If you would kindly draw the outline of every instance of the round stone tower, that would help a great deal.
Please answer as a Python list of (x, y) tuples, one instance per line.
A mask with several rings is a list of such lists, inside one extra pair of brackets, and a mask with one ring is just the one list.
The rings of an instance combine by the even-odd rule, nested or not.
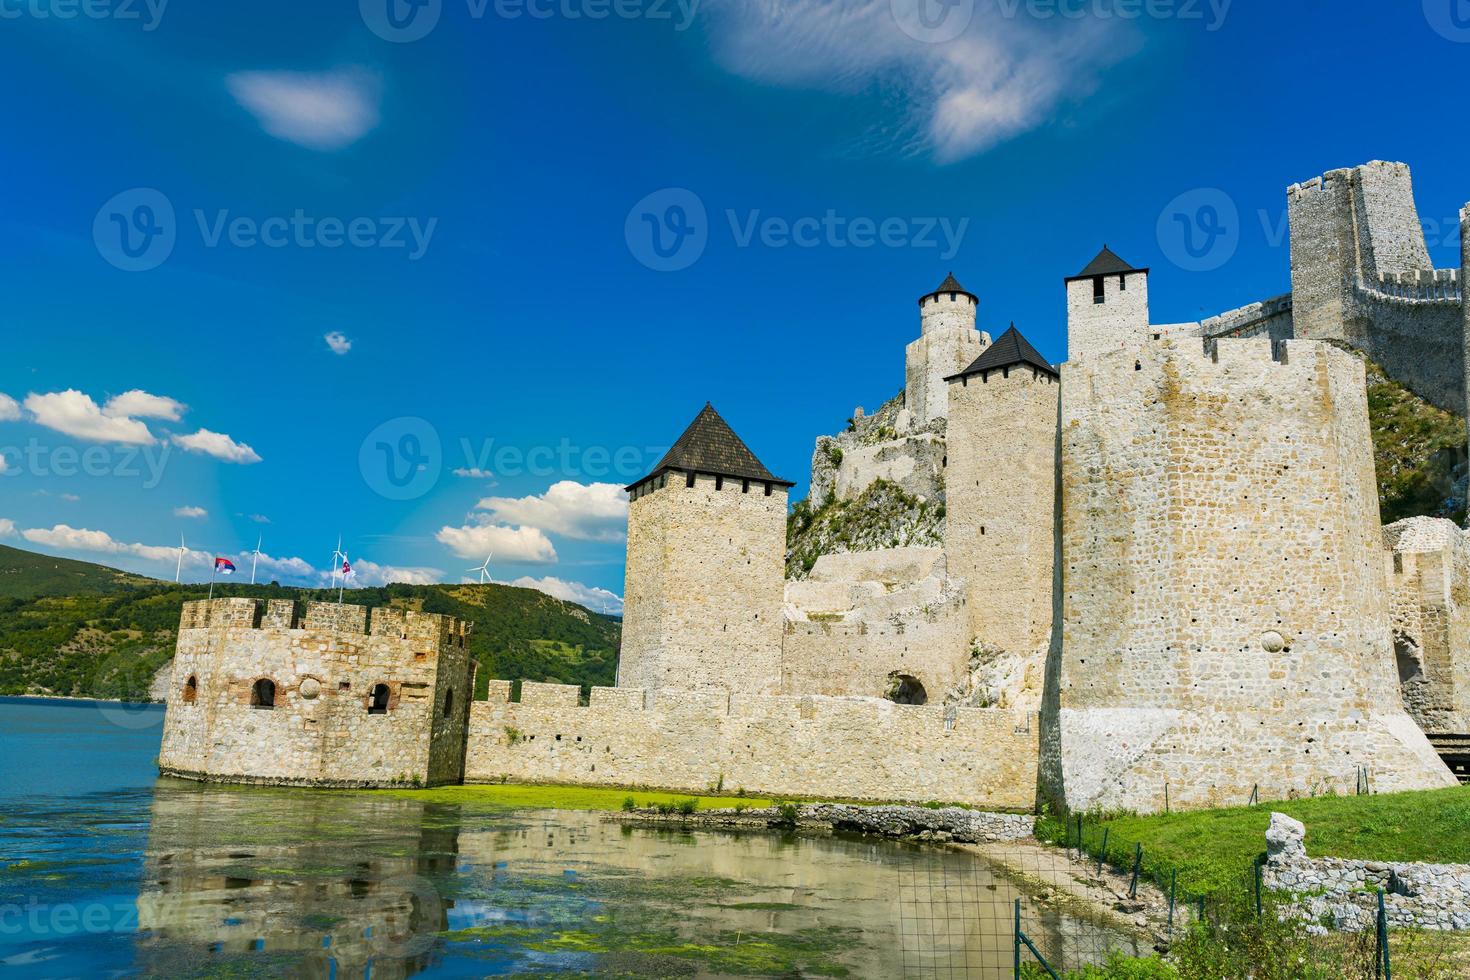
[(989, 343), (989, 338), (976, 330), (978, 298), (963, 287), (951, 272), (936, 290), (920, 298), (921, 336), (906, 347), (906, 406), (919, 426), (948, 416), (949, 388), (945, 378), (963, 369), (977, 358)]

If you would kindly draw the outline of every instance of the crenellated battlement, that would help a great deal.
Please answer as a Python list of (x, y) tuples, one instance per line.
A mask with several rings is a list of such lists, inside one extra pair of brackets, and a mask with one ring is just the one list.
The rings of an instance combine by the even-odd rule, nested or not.
[(1406, 163), (1376, 160), (1357, 167), (1330, 170), (1318, 177), (1290, 185), (1288, 189), (1289, 200), (1300, 201), (1323, 192), (1346, 190), (1354, 180), (1366, 176), (1408, 180), (1410, 176), (1410, 169)]
[(425, 640), (444, 646), (454, 643), (463, 647), (472, 625), (453, 616), (388, 607), (371, 608), (359, 605), (324, 602), (307, 602), (303, 612), (300, 604), (290, 599), (221, 598), (185, 602), (182, 607), (180, 629), (238, 629), (299, 630), (352, 635)]
[(1131, 377), (1140, 385), (1166, 384), (1170, 391), (1205, 391), (1213, 388), (1238, 394), (1250, 388), (1258, 388), (1265, 394), (1279, 395), (1284, 385), (1298, 386), (1303, 390), (1322, 382), (1324, 376), (1334, 381), (1362, 383), (1363, 364), (1355, 355), (1328, 343), (1305, 340), (1274, 342), (1267, 336), (1238, 338), (1226, 337), (1163, 339), (1132, 348), (1111, 352), (1064, 366), (1064, 381), (1081, 375)]
[(1355, 287), (1358, 292), (1373, 300), (1458, 305), (1464, 301), (1460, 269), (1424, 269), (1410, 272), (1387, 272), (1370, 281), (1362, 277), (1356, 278)]

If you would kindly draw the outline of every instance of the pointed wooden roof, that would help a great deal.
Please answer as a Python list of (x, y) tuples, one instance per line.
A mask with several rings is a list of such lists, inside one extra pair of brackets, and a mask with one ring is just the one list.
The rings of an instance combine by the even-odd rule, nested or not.
[(951, 271), (942, 282), (939, 287), (921, 297), (919, 301), (920, 305), (931, 298), (945, 293), (958, 293), (969, 297), (978, 303), (978, 297), (962, 286)]
[(708, 402), (688, 427), (649, 474), (626, 488), (631, 491), (635, 487), (667, 471), (693, 472), (711, 475), (767, 482), (786, 487), (795, 485), (776, 477), (765, 467)]
[(1145, 268), (1141, 269), (1133, 267), (1111, 250), (1108, 246), (1104, 245), (1102, 249), (1094, 259), (1077, 275), (1069, 277), (1067, 281), (1098, 278), (1102, 276), (1135, 273), (1146, 273), (1150, 270)]
[(1012, 323), (1008, 330), (993, 343), (966, 369), (944, 380), (955, 381), (974, 374), (982, 374), (1016, 365), (1027, 365), (1054, 377), (1059, 377), (1059, 373), (1024, 337)]

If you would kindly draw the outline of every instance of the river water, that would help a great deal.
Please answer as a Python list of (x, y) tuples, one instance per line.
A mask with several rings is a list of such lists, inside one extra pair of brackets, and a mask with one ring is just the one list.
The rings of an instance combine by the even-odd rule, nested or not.
[(1022, 900), (1024, 930), (1056, 959), (1093, 959), (1106, 947), (1135, 952), (1131, 942), (1083, 918), (1063, 913), (979, 858), (953, 850), (852, 837), (674, 832), (625, 828), (586, 812), (500, 809), (486, 804), (430, 802), (412, 794), (221, 787), (156, 777), (162, 708), (0, 698), (0, 977), (268, 977), (365, 978), (527, 976), (703, 976), (1011, 977), (1013, 902)]

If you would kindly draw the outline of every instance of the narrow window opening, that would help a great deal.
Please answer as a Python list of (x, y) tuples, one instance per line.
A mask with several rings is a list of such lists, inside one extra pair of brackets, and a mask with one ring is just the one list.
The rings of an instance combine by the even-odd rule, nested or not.
[(187, 680), (182, 691), (181, 698), (182, 702), (186, 704), (192, 704), (196, 702), (197, 696), (197, 676), (191, 675)]
[(724, 482), (724, 478), (721, 476), (716, 476), (716, 484), (715, 489), (719, 491), (723, 490)]
[(390, 694), (388, 686), (382, 683), (373, 686), (368, 714), (387, 714)]
[(444, 704), (444, 713), (446, 717), (450, 715), (453, 707), (454, 693), (452, 688), (446, 690)]
[(1126, 291), (1127, 287), (1126, 275), (1120, 275), (1120, 291)]
[(251, 707), (259, 709), (270, 710), (274, 708), (275, 703), (276, 685), (271, 679), (260, 679), (255, 682), (252, 688)]
[(686, 474), (686, 488), (693, 488), (695, 485), (695, 473), (691, 471)]
[(1104, 281), (1101, 277), (1093, 278), (1093, 300), (1094, 304), (1103, 304), (1105, 300)]

